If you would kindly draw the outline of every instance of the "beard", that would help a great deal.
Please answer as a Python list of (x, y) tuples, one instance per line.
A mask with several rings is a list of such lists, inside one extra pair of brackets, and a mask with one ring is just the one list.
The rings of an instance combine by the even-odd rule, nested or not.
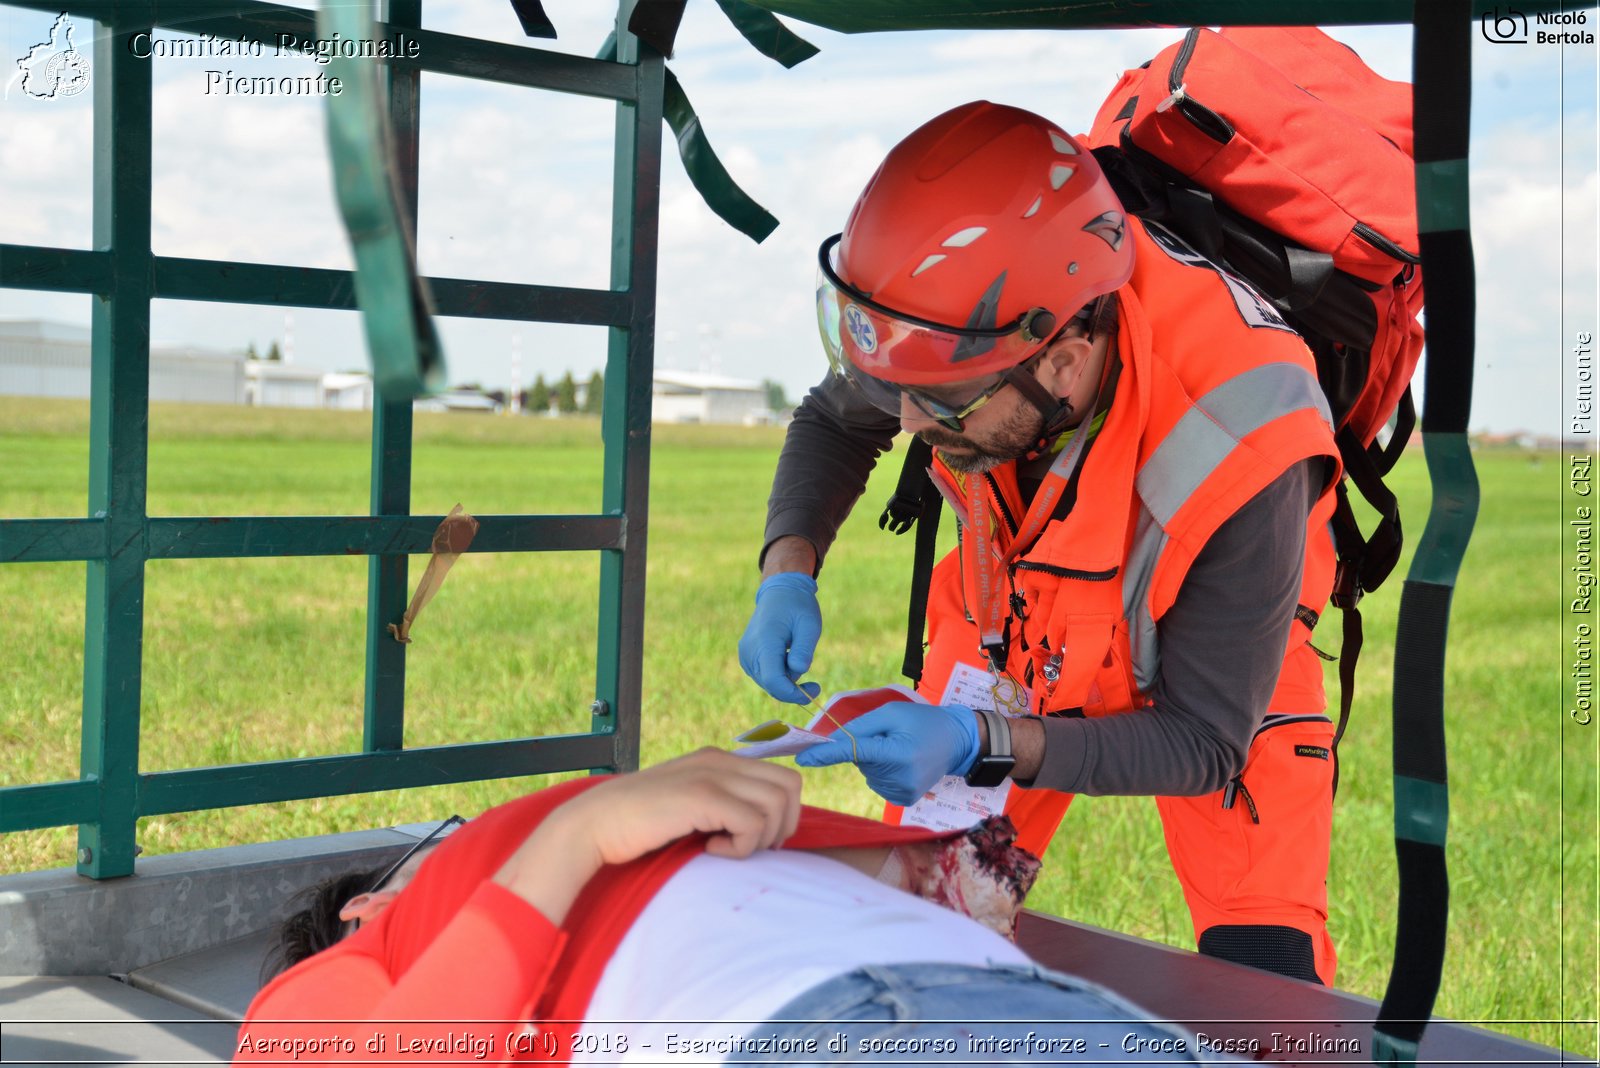
[(916, 433), (918, 438), (940, 451), (940, 457), (951, 470), (959, 474), (980, 474), (1025, 455), (1037, 442), (1044, 428), (1044, 416), (1030, 405), (1018, 405), (1002, 422), (980, 438), (973, 438), (941, 428), (930, 428)]

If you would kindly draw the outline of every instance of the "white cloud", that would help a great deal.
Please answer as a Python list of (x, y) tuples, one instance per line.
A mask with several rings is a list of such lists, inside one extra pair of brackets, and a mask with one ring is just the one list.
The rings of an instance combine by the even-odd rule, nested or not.
[(1600, 199), (1600, 177), (1595, 172), (1593, 128), (1572, 132), (1564, 145), (1561, 125), (1507, 125), (1475, 140), (1471, 175), (1474, 258), (1477, 274), (1477, 371), (1472, 425), (1501, 430), (1525, 429), (1554, 434), (1560, 431), (1563, 371), (1570, 373), (1570, 333), (1595, 323), (1596, 204)]

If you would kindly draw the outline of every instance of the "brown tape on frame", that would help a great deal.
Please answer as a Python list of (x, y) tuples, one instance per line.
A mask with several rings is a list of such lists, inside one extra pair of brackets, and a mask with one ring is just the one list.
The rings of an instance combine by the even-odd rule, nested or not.
[(411, 627), (422, 610), (442, 585), (447, 574), (459, 555), (469, 548), (479, 526), (478, 521), (457, 504), (436, 529), (432, 541), (430, 559), (400, 624), (388, 624), (387, 629), (398, 642), (409, 644)]

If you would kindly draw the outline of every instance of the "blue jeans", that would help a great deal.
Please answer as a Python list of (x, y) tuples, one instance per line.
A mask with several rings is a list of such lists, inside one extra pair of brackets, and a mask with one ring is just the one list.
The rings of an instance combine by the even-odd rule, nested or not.
[(771, 1022), (749, 1032), (751, 1040), (774, 1040), (775, 1052), (731, 1054), (728, 1060), (823, 1064), (882, 1063), (937, 1065), (1030, 1063), (1083, 1066), (1135, 1062), (1191, 1063), (1224, 1059), (1198, 1049), (1194, 1036), (1169, 1025), (1145, 1022), (1145, 1013), (1116, 995), (1084, 980), (1039, 967), (984, 967), (931, 963), (864, 967), (816, 986), (783, 1005)]

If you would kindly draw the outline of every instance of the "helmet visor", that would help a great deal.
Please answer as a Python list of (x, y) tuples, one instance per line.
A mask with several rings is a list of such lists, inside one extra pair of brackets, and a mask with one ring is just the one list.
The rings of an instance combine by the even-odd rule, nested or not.
[(917, 386), (889, 381), (863, 371), (844, 355), (843, 345), (828, 342), (830, 334), (837, 339), (837, 316), (830, 325), (828, 310), (838, 306), (819, 297), (819, 320), (832, 373), (847, 381), (874, 406), (898, 418), (903, 415), (903, 398), (909, 399), (915, 408), (948, 429), (959, 433), (963, 428), (965, 419), (1006, 386), (1009, 373), (1000, 372), (969, 381), (947, 385)]
[(1040, 349), (1055, 330), (1056, 316), (1042, 309), (1033, 309), (1007, 325), (991, 328), (962, 328), (921, 319), (877, 303), (842, 280), (836, 270), (838, 234), (825, 241), (820, 249), (816, 292), (820, 334), (831, 365), (838, 372), (851, 365), (864, 375), (898, 384), (928, 387), (984, 379), (1022, 363)]

